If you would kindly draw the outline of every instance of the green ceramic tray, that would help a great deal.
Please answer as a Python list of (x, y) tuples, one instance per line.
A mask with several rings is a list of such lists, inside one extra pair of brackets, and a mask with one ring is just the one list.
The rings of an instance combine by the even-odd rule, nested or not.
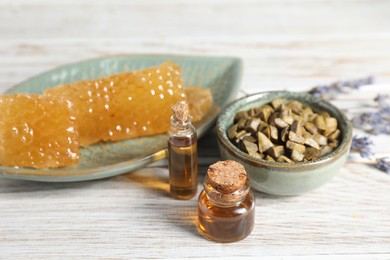
[[(200, 86), (210, 88), (213, 95), (214, 105), (207, 114), (196, 126), (200, 137), (212, 126), (220, 110), (230, 101), (236, 97), (241, 77), (242, 63), (239, 58), (223, 57), (178, 56), (166, 55), (124, 55), (84, 61), (60, 67), (31, 78), (11, 88), (7, 93), (42, 93), (44, 89), (64, 83), (69, 83), (84, 79), (93, 79), (121, 72), (149, 67), (170, 60), (182, 66), (183, 79), (186, 86)], [(117, 142), (96, 144), (86, 148), (82, 148), (80, 152), (81, 156), (80, 162), (77, 166), (54, 169), (41, 169), (37, 170), (29, 168), (7, 167), (0, 167), (0, 177), (27, 180), (51, 182), (64, 182), (89, 180), (109, 177), (129, 172), (166, 157), (167, 153), (166, 147), (167, 143), (165, 135), (157, 135), (149, 137), (135, 138)]]

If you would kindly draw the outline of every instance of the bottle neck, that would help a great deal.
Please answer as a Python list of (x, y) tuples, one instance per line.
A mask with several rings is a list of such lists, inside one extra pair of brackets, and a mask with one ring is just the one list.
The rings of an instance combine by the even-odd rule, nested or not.
[(187, 120), (184, 122), (176, 120), (175, 119), (172, 115), (170, 119), (171, 125), (170, 132), (173, 133), (181, 133), (186, 134), (194, 132), (194, 128), (191, 122), (192, 118), (193, 117), (188, 116)]
[(226, 193), (217, 190), (217, 188), (212, 186), (207, 180), (207, 175), (204, 184), (204, 189), (207, 195), (211, 202), (217, 206), (222, 207), (231, 207), (238, 206), (241, 202), (245, 200), (246, 197), (250, 190), (249, 180), (247, 179), (244, 185), (239, 189), (232, 192)]

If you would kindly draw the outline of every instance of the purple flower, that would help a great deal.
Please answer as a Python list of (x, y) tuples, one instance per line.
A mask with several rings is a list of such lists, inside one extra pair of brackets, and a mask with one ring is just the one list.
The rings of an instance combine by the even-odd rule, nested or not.
[(314, 87), (310, 90), (309, 89), (309, 93), (317, 97), (324, 99), (334, 99), (338, 93), (344, 93), (352, 89), (359, 89), (361, 86), (366, 85), (370, 85), (374, 83), (374, 78), (371, 76), (368, 77), (355, 80), (347, 80), (339, 81), (332, 83), (328, 85), (322, 85)]
[(390, 107), (389, 106), (389, 105), (387, 101), (388, 101), (389, 97), (389, 95), (382, 94), (378, 94), (376, 98), (374, 99), (378, 104), (380, 108)]
[(360, 114), (360, 115), (353, 118), (352, 121), (353, 126), (359, 129), (365, 130), (366, 132), (371, 133), (376, 135), (381, 134), (390, 134), (390, 123), (385, 113), (381, 112), (367, 112)]
[(352, 151), (360, 153), (360, 156), (364, 158), (371, 158), (374, 154), (372, 151), (373, 141), (367, 136), (360, 137), (354, 136), (352, 140), (351, 149)]
[(378, 104), (379, 111), (375, 112), (369, 112), (363, 113), (357, 116), (352, 119), (352, 123), (354, 127), (364, 130), (369, 133), (376, 134), (374, 135), (383, 134), (390, 134), (390, 106), (388, 102), (388, 95), (379, 95), (374, 99)]
[(382, 159), (378, 159), (377, 162), (376, 167), (382, 171), (387, 172), (385, 173), (390, 174), (390, 162), (389, 158), (380, 158)]

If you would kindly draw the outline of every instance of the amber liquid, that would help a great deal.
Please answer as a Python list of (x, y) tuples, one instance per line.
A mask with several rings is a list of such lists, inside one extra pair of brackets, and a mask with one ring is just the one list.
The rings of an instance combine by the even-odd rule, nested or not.
[(217, 206), (210, 201), (205, 191), (202, 191), (199, 197), (198, 208), (198, 229), (201, 234), (207, 238), (219, 242), (235, 242), (243, 239), (249, 235), (253, 229), (255, 216), (253, 195), (250, 192), (240, 204), (230, 207), (225, 207)]
[(170, 192), (173, 197), (179, 199), (190, 199), (195, 196), (197, 192), (198, 180), (197, 153), (197, 140), (195, 135), (191, 138), (187, 137), (181, 137), (171, 136), (168, 141), (169, 161), (169, 172)]

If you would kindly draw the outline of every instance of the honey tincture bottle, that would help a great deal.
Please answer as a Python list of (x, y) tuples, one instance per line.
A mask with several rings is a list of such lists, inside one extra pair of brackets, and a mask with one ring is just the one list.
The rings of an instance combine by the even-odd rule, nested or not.
[(169, 166), (169, 174), (170, 192), (172, 196), (177, 199), (190, 199), (195, 196), (197, 192), (198, 180), (197, 153), (197, 137), (196, 130), (191, 122), (191, 118), (188, 114), (188, 105), (184, 102), (180, 102), (172, 106), (171, 126), (168, 134), (169, 136), (168, 140)]
[(205, 177), (204, 184), (204, 190), (200, 193), (198, 201), (198, 230), (204, 237), (217, 242), (233, 242), (241, 240), (248, 236), (253, 231), (255, 216), (255, 203), (253, 195), (250, 190), (249, 179), (244, 167), (240, 164), (231, 160), (217, 162), (210, 166)]

